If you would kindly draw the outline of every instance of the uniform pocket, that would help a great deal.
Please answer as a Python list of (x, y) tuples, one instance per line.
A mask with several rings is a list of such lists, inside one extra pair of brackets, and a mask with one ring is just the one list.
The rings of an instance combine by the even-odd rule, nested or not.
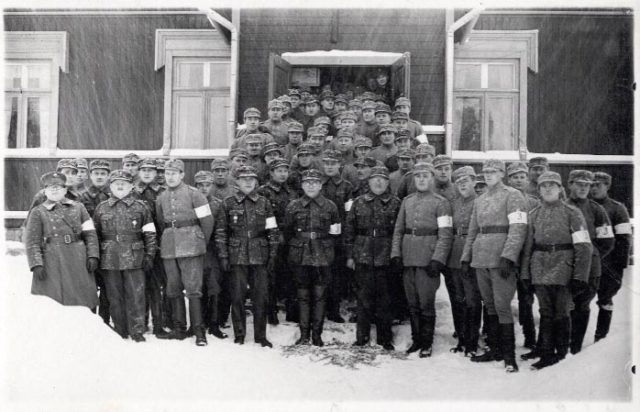
[(144, 250), (144, 243), (141, 241), (136, 241), (131, 244), (132, 254), (134, 265), (136, 268), (142, 267), (142, 264), (144, 256), (145, 251)]

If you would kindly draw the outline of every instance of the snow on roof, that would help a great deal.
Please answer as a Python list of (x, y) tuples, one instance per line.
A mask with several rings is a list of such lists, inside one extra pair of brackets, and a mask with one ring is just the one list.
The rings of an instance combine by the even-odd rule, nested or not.
[(320, 50), (315, 51), (299, 52), (287, 52), (282, 54), (282, 58), (294, 65), (390, 65), (399, 59), (403, 57), (403, 53), (383, 52), (379, 52), (368, 50), (332, 50), (328, 51)]

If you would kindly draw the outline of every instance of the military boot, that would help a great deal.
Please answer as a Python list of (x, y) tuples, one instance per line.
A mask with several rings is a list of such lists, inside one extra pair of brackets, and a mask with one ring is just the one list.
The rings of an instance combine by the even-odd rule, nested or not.
[(430, 357), (432, 353), (432, 347), (434, 335), (435, 321), (435, 316), (426, 316), (421, 319), (421, 338), (422, 346), (419, 353), (419, 357), (422, 358)]
[(484, 354), (472, 357), (471, 358), (471, 362), (484, 362), (497, 361), (502, 359), (502, 357), (498, 343), (499, 339), (499, 324), (497, 315), (487, 315), (485, 318), (485, 323), (487, 330), (487, 343), (488, 349)]
[(574, 309), (571, 313), (571, 330), (570, 351), (572, 354), (576, 354), (580, 352), (582, 348), (584, 338), (588, 324), (590, 314), (590, 310), (583, 311), (579, 311)]
[(534, 349), (536, 346), (536, 333), (534, 320), (531, 305), (523, 305), (527, 308), (519, 313), (519, 321), (522, 328), (523, 334), (525, 338), (523, 346), (529, 349)]
[(418, 351), (422, 346), (420, 338), (421, 338), (420, 333), (420, 320), (419, 315), (415, 314), (410, 314), (412, 340), (411, 346), (406, 350), (407, 355), (408, 354)]
[(228, 337), (228, 335), (220, 330), (218, 322), (218, 312), (219, 304), (217, 295), (209, 297), (207, 308), (208, 318), (209, 319), (208, 326), (208, 333), (214, 336), (219, 339), (224, 339)]
[(600, 308), (598, 313), (597, 324), (595, 334), (595, 342), (596, 342), (606, 337), (609, 331), (612, 317), (612, 311), (606, 309)]
[(467, 325), (465, 332), (466, 341), (465, 344), (465, 357), (472, 357), (477, 355), (479, 337), (480, 325), (482, 313), (480, 307), (475, 308), (473, 307), (467, 307), (466, 325)]
[(564, 317), (559, 319), (555, 319), (553, 323), (553, 333), (555, 349), (556, 353), (556, 357), (559, 361), (565, 358), (568, 352), (569, 347), (570, 337), (571, 324), (570, 317)]
[(309, 345), (310, 343), (310, 331), (307, 327), (306, 329), (301, 328), (300, 331), (300, 335), (299, 339), (294, 343), (297, 345)]
[(502, 355), (504, 362), (506, 372), (510, 373), (514, 372), (518, 372), (518, 366), (515, 359), (515, 335), (514, 326), (513, 322), (508, 324), (500, 324), (500, 346), (502, 350)]
[(171, 303), (172, 323), (173, 327), (171, 331), (167, 334), (158, 336), (159, 339), (172, 339), (183, 340), (187, 338), (186, 329), (186, 308), (184, 299), (181, 295), (180, 297), (171, 299)]
[(194, 334), (196, 337), (196, 342), (195, 342), (197, 346), (206, 346), (207, 344), (205, 329), (202, 322), (202, 307), (200, 298), (189, 298), (189, 310), (191, 326)]
[(539, 344), (540, 360), (531, 365), (531, 370), (538, 370), (553, 365), (559, 361), (554, 352), (553, 320), (549, 316), (544, 316), (540, 318), (539, 333)]

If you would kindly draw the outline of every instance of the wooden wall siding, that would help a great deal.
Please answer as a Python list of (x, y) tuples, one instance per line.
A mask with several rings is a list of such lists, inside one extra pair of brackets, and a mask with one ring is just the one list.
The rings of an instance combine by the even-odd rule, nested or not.
[(534, 16), (482, 15), (474, 28), (480, 30), (539, 30), (539, 73), (528, 75), (528, 149), (533, 152), (547, 152), (622, 155), (633, 155), (633, 93), (632, 40), (633, 20), (631, 16)]
[[(345, 9), (337, 11), (328, 9), (311, 10), (307, 9), (252, 9), (241, 11), (240, 60), (240, 74), (238, 118), (242, 119), (243, 110), (253, 106), (266, 113), (268, 86), (268, 57), (270, 52), (276, 53), (339, 49), (348, 50), (370, 50), (386, 52), (411, 52), (411, 83), (412, 117), (426, 124), (443, 124), (444, 102), (445, 10), (410, 10), (377, 10)], [(338, 14), (337, 42), (331, 42), (334, 13)]]
[(58, 147), (64, 149), (91, 149), (152, 150), (162, 148), (164, 69), (154, 72), (155, 30), (160, 28), (171, 29), (212, 29), (205, 16), (191, 15), (138, 16), (4, 16), (5, 31), (67, 31), (69, 40), (69, 73), (60, 73), (60, 93)]

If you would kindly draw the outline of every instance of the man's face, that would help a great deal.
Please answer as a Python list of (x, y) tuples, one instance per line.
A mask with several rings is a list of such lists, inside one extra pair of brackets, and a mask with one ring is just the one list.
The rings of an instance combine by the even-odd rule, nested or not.
[(331, 177), (336, 176), (340, 173), (340, 164), (338, 161), (334, 160), (324, 160), (323, 163), (324, 174), (327, 176)]
[(379, 136), (382, 143), (383, 144), (389, 146), (394, 145), (395, 135), (393, 132), (389, 131), (384, 131), (386, 132), (382, 132)]
[(214, 183), (219, 186), (223, 186), (227, 184), (228, 181), (229, 171), (227, 168), (217, 167), (219, 168), (216, 168), (212, 171), (214, 176)]
[(253, 157), (255, 156), (259, 156), (262, 150), (262, 143), (256, 142), (252, 142), (247, 144), (247, 151), (249, 155)]
[(131, 191), (133, 187), (132, 183), (127, 181), (118, 179), (110, 183), (110, 191), (116, 198), (121, 199), (128, 195)]
[(575, 183), (575, 181), (569, 184), (569, 188), (571, 193), (571, 197), (581, 199), (585, 199), (589, 196), (590, 188), (591, 187), (590, 183), (581, 181)]
[(537, 165), (529, 168), (529, 178), (531, 182), (536, 183), (538, 179), (539, 176), (545, 172), (549, 169), (545, 166)]
[(347, 110), (347, 104), (343, 102), (336, 102), (334, 105), (336, 111), (341, 112)]
[(128, 172), (132, 175), (131, 176), (135, 178), (137, 176), (138, 172), (138, 164), (139, 163), (135, 162), (128, 161), (123, 163), (123, 170)]
[(57, 202), (63, 199), (67, 192), (67, 187), (57, 184), (47, 186), (44, 190), (44, 193), (48, 200), (53, 202)]
[(265, 162), (267, 165), (271, 163), (274, 160), (280, 157), (282, 157), (281, 156), (280, 152), (276, 151), (271, 151), (267, 153), (266, 153), (264, 157)]
[(307, 116), (314, 116), (318, 113), (319, 109), (319, 105), (315, 102), (311, 103), (307, 103), (305, 107), (305, 109)]
[(410, 149), (411, 145), (410, 139), (406, 137), (402, 137), (397, 139), (396, 138), (395, 144), (398, 148), (400, 150)]
[(451, 165), (442, 165), (435, 168), (435, 178), (438, 183), (443, 184), (449, 183), (451, 181), (451, 177), (452, 169)]
[(529, 183), (527, 173), (524, 172), (512, 173), (508, 178), (509, 184), (514, 188), (522, 191), (526, 189)]
[(337, 139), (337, 149), (343, 153), (347, 152), (351, 149), (353, 141), (351, 137), (347, 136), (342, 136)]
[(295, 146), (299, 145), (302, 141), (303, 132), (298, 132), (297, 131), (293, 132), (290, 131), (288, 134), (289, 143)]
[(248, 116), (250, 117), (245, 117), (245, 123), (247, 130), (247, 131), (252, 132), (256, 131), (258, 129), (260, 122), (260, 118), (256, 116)]
[(322, 137), (318, 135), (314, 135), (314, 136), (309, 137), (308, 142), (316, 148), (317, 150), (321, 148), (323, 144), (324, 141), (323, 137)]
[(335, 117), (332, 122), (334, 129), (338, 130), (342, 128), (341, 120), (339, 117)]
[(359, 106), (350, 106), (349, 109), (355, 113), (359, 120), (360, 119), (362, 118), (362, 114), (363, 112), (361, 107)]
[(291, 103), (292, 110), (298, 107), (300, 103), (300, 97), (297, 95), (291, 95), (293, 96), (289, 96)]
[(463, 198), (467, 198), (475, 193), (474, 187), (475, 185), (475, 179), (470, 176), (464, 176), (455, 181), (455, 185), (458, 191)]
[(256, 188), (258, 180), (254, 177), (241, 177), (236, 180), (236, 183), (239, 189), (243, 194), (247, 195), (251, 193)]
[(602, 199), (606, 197), (608, 193), (609, 187), (605, 182), (601, 181), (597, 181), (593, 183), (592, 183), (590, 191), (591, 197), (595, 199)]
[(284, 117), (288, 115), (291, 111), (292, 107), (290, 103), (288, 102), (283, 102), (282, 117)]
[(423, 163), (421, 162), (428, 163), (432, 163), (432, 161), (434, 157), (433, 155), (425, 153), (421, 153), (416, 155), (416, 163)]
[(322, 181), (313, 179), (311, 180), (306, 180), (302, 182), (302, 188), (305, 194), (306, 195), (310, 198), (315, 198), (319, 195), (322, 188), (321, 182)]
[(400, 129), (401, 128), (407, 128), (408, 122), (406, 119), (395, 119), (394, 121), (393, 119), (393, 124), (396, 128)]
[(543, 201), (548, 203), (557, 201), (560, 199), (560, 195), (562, 190), (560, 186), (556, 183), (552, 182), (544, 182), (538, 186), (538, 190), (540, 194)]
[(376, 122), (381, 125), (384, 124), (390, 124), (391, 122), (391, 117), (389, 113), (383, 112), (379, 112), (375, 114), (375, 116)]
[(334, 108), (334, 100), (332, 99), (324, 99), (321, 101), (321, 105), (324, 110), (333, 110)]
[(372, 123), (376, 121), (376, 118), (374, 109), (366, 109), (362, 111), (362, 116), (364, 121), (368, 123)]
[(164, 170), (157, 170), (157, 174), (156, 181), (157, 183), (162, 185), (165, 184), (165, 177)]
[(174, 169), (165, 169), (165, 179), (167, 186), (172, 187), (177, 187), (182, 181), (184, 177), (184, 172)]
[(200, 193), (201, 193), (205, 196), (208, 196), (213, 186), (212, 182), (205, 181), (207, 182), (200, 182), (196, 183), (196, 187)]
[(389, 185), (389, 180), (381, 176), (374, 176), (369, 179), (369, 186), (372, 192), (376, 195), (380, 195), (384, 193)]
[(108, 180), (109, 171), (105, 169), (95, 169), (91, 171), (90, 175), (90, 179), (92, 184), (97, 187), (103, 187), (107, 184)]
[(282, 117), (283, 113), (283, 112), (282, 108), (278, 107), (273, 107), (269, 109), (268, 110), (268, 115), (270, 120), (275, 121), (280, 121)]
[(298, 154), (298, 161), (301, 167), (306, 168), (307, 168), (311, 165), (312, 159), (312, 155), (309, 153)]
[(79, 184), (81, 184), (85, 182), (88, 178), (88, 169), (82, 168), (78, 168), (78, 171), (76, 177), (78, 185)]
[(286, 182), (288, 178), (289, 174), (289, 168), (285, 166), (280, 166), (270, 172), (271, 178), (274, 181), (281, 184)]
[(476, 186), (475, 184), (474, 189), (477, 195), (479, 196), (487, 192), (488, 189), (486, 184), (484, 183), (476, 183)]
[(341, 128), (346, 130), (353, 131), (355, 127), (356, 123), (353, 119), (349, 118), (350, 119), (342, 119), (341, 122)]
[(377, 76), (376, 79), (377, 84), (381, 86), (385, 86), (387, 83), (388, 79), (387, 75), (383, 74), (381, 74)]
[(416, 191), (423, 192), (430, 190), (432, 183), (434, 179), (433, 175), (427, 171), (421, 171), (414, 174), (414, 182), (416, 187)]
[(372, 149), (368, 146), (359, 146), (355, 148), (355, 152), (357, 157), (363, 157), (367, 156)]
[(231, 159), (232, 164), (236, 167), (240, 167), (246, 164), (247, 160), (244, 156), (236, 156)]
[(409, 157), (399, 157), (398, 160), (398, 168), (404, 171), (407, 171), (412, 168), (414, 164), (412, 159)]
[(410, 106), (406, 105), (399, 105), (395, 107), (395, 111), (406, 113), (407, 115), (410, 114), (411, 110)]
[(371, 173), (371, 167), (367, 165), (359, 164), (357, 165), (356, 166), (356, 171), (357, 179), (361, 181), (366, 180), (368, 179)]
[(157, 170), (153, 168), (144, 167), (139, 170), (139, 176), (141, 181), (146, 184), (152, 183), (155, 179), (157, 175)]
[(504, 172), (498, 170), (492, 169), (483, 172), (485, 179), (486, 184), (489, 188), (494, 186), (500, 182), (501, 182), (504, 176)]
[(328, 134), (329, 130), (329, 125), (322, 123), (324, 124), (319, 124), (317, 127), (318, 131), (322, 133), (326, 136)]
[(71, 187), (77, 185), (77, 169), (69, 168), (64, 167), (58, 171), (62, 174), (65, 175), (66, 179), (66, 184), (64, 184), (68, 187)]

